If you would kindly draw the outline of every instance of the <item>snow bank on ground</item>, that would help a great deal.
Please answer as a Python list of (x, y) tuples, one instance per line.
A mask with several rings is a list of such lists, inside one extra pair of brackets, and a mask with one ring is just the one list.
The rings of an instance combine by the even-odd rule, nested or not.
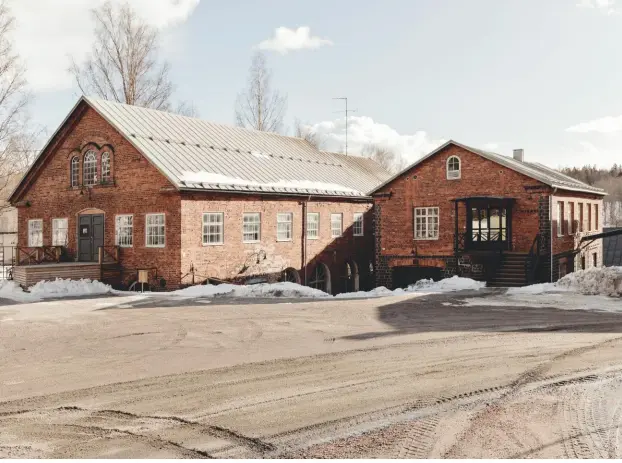
[(457, 276), (452, 277), (435, 282), (430, 279), (424, 279), (417, 282), (413, 285), (409, 286), (406, 292), (416, 292), (420, 291), (433, 292), (448, 292), (464, 290), (478, 290), (483, 288), (486, 286), (486, 282), (481, 282), (470, 279)]
[(37, 299), (35, 297), (23, 291), (23, 289), (13, 281), (5, 280), (0, 280), (0, 299), (8, 299), (19, 302), (30, 302)]
[(44, 299), (49, 298), (72, 297), (103, 294), (111, 293), (112, 289), (110, 286), (95, 280), (85, 279), (77, 280), (57, 279), (53, 281), (41, 281), (37, 283), (29, 289), (31, 295), (37, 298)]
[[(349, 299), (354, 298), (365, 298), (382, 297), (396, 295), (395, 291), (392, 291), (383, 286), (381, 286), (369, 291), (362, 291), (347, 293), (341, 293), (336, 295), (335, 298), (345, 298)], [(402, 290), (395, 290), (398, 291), (404, 291)]]
[(330, 297), (327, 293), (316, 289), (289, 282), (280, 282), (271, 284), (267, 283), (252, 285), (234, 285), (230, 284), (212, 285), (201, 285), (193, 286), (170, 293), (177, 296), (194, 297), (208, 297), (222, 295), (226, 295), (231, 297), (250, 298), (261, 297), (266, 298), (279, 297), (288, 298), (309, 297), (307, 298)]
[(507, 291), (507, 295), (529, 295), (542, 294), (554, 292), (572, 292), (587, 295), (622, 296), (622, 267), (599, 267), (576, 271), (565, 276), (555, 283), (546, 283), (533, 285), (520, 288), (512, 288)]

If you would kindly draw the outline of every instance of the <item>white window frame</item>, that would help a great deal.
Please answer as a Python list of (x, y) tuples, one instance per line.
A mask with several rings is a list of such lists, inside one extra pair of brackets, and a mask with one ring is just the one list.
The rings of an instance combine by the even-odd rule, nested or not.
[[(341, 237), (343, 234), (343, 214), (341, 213), (332, 213), (331, 216), (331, 237), (334, 238)], [(335, 218), (338, 218), (338, 230), (335, 226), (336, 224), (335, 222)], [(335, 232), (338, 231), (337, 233)]]
[[(43, 246), (43, 219), (29, 219), (28, 222), (28, 247), (39, 247)], [(33, 236), (35, 232), (37, 232), (38, 239), (36, 243), (33, 239)], [(38, 224), (38, 230), (33, 230), (35, 224)]]
[[(120, 214), (115, 216), (115, 245), (124, 248), (133, 248), (133, 235), (134, 227), (133, 218), (133, 214)], [(120, 231), (121, 228), (128, 229), (132, 230), (129, 236), (131, 243), (121, 243), (120, 240), (121, 236)], [(132, 222), (128, 225), (127, 223), (121, 225), (119, 220), (123, 218), (130, 218)], [(127, 237), (129, 235), (123, 235)]]
[[(315, 240), (319, 239), (320, 235), (320, 212), (307, 212), (307, 218), (306, 222), (307, 226), (306, 235), (307, 239), (311, 240)], [(318, 219), (312, 222), (310, 217), (314, 217)], [(313, 228), (309, 227), (311, 223), (313, 223)]]
[[(224, 244), (224, 212), (204, 212), (202, 215), (202, 246), (216, 246)], [(215, 236), (219, 239), (216, 241), (209, 241), (209, 236)], [(217, 227), (218, 231), (215, 233), (210, 232), (210, 227)], [(219, 219), (216, 221), (209, 221), (208, 218), (214, 218), (214, 217)]]
[(71, 158), (70, 169), (70, 187), (74, 188), (79, 186), (80, 172), (80, 161), (79, 156), (75, 156)]
[[(457, 180), (461, 178), (461, 169), (462, 165), (461, 160), (458, 156), (454, 155), (452, 155), (447, 159), (446, 164), (446, 176), (447, 180)], [(454, 159), (458, 161), (458, 168), (459, 169), (450, 171), (450, 161), (454, 160)]]
[[(282, 213), (277, 213), (277, 241), (282, 242), (287, 242), (292, 241), (293, 231), (293, 213), (289, 212), (284, 212)], [(283, 230), (280, 229), (285, 228), (284, 233), (285, 231), (286, 236), (282, 235)]]
[[(166, 217), (165, 213), (149, 213), (145, 215), (145, 247), (152, 248), (162, 248), (166, 247)], [(156, 228), (155, 227), (163, 227), (163, 235), (158, 234), (153, 236), (159, 237), (161, 236), (163, 240), (162, 244), (149, 244), (150, 229)], [(162, 224), (149, 224), (149, 219), (155, 217), (163, 217)]]
[[(68, 218), (52, 218), (52, 246), (67, 246), (68, 242)], [(59, 234), (59, 230), (64, 230), (64, 239), (57, 239)], [(58, 227), (58, 224), (64, 222), (64, 227)]]
[(360, 213), (354, 213), (353, 216), (353, 236), (364, 236), (364, 214), (359, 212)]
[[(97, 154), (94, 150), (90, 150), (85, 153), (83, 163), (83, 182), (84, 186), (92, 186), (97, 184)], [(87, 157), (95, 159), (93, 161), (87, 161)], [(88, 169), (88, 175), (87, 175), (87, 167)], [(93, 175), (91, 180), (91, 174)]]
[[(413, 214), (414, 240), (421, 241), (438, 240), (440, 235), (440, 210), (438, 206), (431, 206), (429, 207), (417, 207), (413, 208)], [(430, 218), (436, 218), (436, 231), (435, 236), (430, 237), (429, 232), (431, 223)], [(420, 229), (423, 231), (422, 235), (418, 236), (417, 218), (424, 218), (424, 227)], [(422, 215), (421, 212), (425, 212)]]
[[(261, 213), (257, 212), (248, 212), (243, 214), (243, 222), (242, 233), (243, 243), (257, 243), (261, 241)], [(254, 234), (257, 233), (257, 239), (252, 239), (250, 240), (246, 239), (246, 235)], [(258, 219), (252, 222), (245, 220), (248, 217), (255, 217)], [(247, 230), (247, 226), (252, 226), (253, 230), (249, 231)], [(255, 226), (257, 229), (255, 230)]]
[(557, 236), (559, 237), (564, 236), (564, 223), (563, 223), (565, 219), (564, 215), (565, 211), (564, 202), (562, 201), (557, 201)]
[(102, 154), (101, 159), (101, 179), (102, 183), (108, 183), (112, 180), (111, 153), (106, 151)]

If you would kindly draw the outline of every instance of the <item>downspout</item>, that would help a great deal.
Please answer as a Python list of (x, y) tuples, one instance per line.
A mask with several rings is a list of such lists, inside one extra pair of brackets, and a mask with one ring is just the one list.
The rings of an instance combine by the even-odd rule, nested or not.
[(553, 196), (557, 191), (557, 187), (554, 187), (552, 194), (550, 196), (549, 214), (550, 230), (550, 281), (553, 282), (553, 236), (554, 238), (553, 231), (553, 219), (552, 221), (553, 213)]
[(302, 200), (302, 250), (301, 248), (302, 256), (302, 270), (304, 274), (304, 285), (307, 286), (308, 282), (307, 259), (307, 204), (311, 197), (310, 195), (307, 200)]

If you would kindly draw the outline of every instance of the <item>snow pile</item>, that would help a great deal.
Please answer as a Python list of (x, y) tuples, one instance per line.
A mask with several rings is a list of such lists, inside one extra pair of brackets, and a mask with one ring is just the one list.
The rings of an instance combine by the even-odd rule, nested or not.
[(34, 300), (35, 298), (31, 295), (23, 291), (23, 289), (13, 281), (5, 280), (0, 280), (0, 299), (8, 299), (13, 300), (19, 302), (29, 302)]
[(37, 283), (29, 289), (31, 295), (40, 299), (50, 298), (73, 297), (102, 294), (106, 294), (112, 291), (111, 287), (98, 281), (87, 279), (75, 280), (61, 279), (57, 279), (53, 281), (41, 281)]
[(576, 271), (565, 276), (555, 283), (546, 283), (517, 288), (508, 289), (506, 294), (511, 295), (534, 295), (555, 292), (572, 292), (587, 295), (622, 296), (622, 267), (599, 267)]
[(435, 282), (431, 279), (425, 279), (418, 281), (413, 285), (411, 285), (404, 291), (409, 292), (417, 292), (421, 291), (430, 292), (448, 292), (464, 290), (478, 290), (485, 287), (486, 283), (473, 280), (469, 278), (465, 278), (456, 276)]
[(250, 298), (276, 298), (280, 297), (289, 298), (295, 298), (304, 297), (308, 298), (329, 297), (327, 293), (316, 289), (300, 285), (290, 282), (271, 283), (267, 283), (251, 285), (234, 285), (230, 284), (212, 285), (199, 285), (190, 287), (172, 292), (173, 295), (189, 297), (206, 297), (227, 295), (231, 297)]
[(394, 291), (392, 291), (383, 286), (381, 286), (369, 291), (362, 291), (347, 293), (341, 293), (336, 295), (335, 298), (348, 298), (346, 299), (355, 298), (365, 298), (382, 297), (391, 296), (403, 293), (403, 290), (399, 289)]

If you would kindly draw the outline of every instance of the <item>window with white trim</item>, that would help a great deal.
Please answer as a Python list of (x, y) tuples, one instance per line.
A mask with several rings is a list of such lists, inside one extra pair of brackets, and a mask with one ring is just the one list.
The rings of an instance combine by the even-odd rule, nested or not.
[(71, 166), (70, 179), (71, 187), (77, 187), (79, 184), (79, 158), (78, 156), (74, 156), (71, 161)]
[(43, 219), (33, 219), (28, 221), (28, 247), (41, 247), (43, 244)]
[(353, 235), (356, 236), (363, 236), (364, 232), (364, 226), (363, 213), (354, 213), (353, 228)]
[(293, 213), (277, 213), (277, 241), (292, 241), (292, 223)]
[(559, 236), (563, 236), (564, 234), (564, 204), (562, 201), (558, 201), (560, 202), (557, 202), (557, 235)]
[(339, 213), (331, 214), (331, 237), (335, 238), (342, 236), (343, 230), (343, 214)]
[(447, 179), (451, 180), (456, 179), (461, 179), (461, 162), (459, 157), (455, 156), (448, 157), (446, 169), (447, 175)]
[(111, 181), (111, 160), (109, 152), (103, 152), (101, 159), (101, 177), (102, 183), (107, 183)]
[(133, 215), (129, 214), (125, 214), (123, 215), (117, 215), (115, 219), (115, 242), (117, 246), (124, 247), (133, 247)]
[(52, 221), (52, 246), (67, 246), (68, 242), (68, 218), (53, 218)]
[(319, 239), (319, 229), (320, 213), (311, 212), (307, 214), (307, 239)]
[(165, 214), (161, 213), (156, 213), (152, 214), (146, 214), (146, 247), (165, 247)]
[(415, 240), (434, 240), (439, 238), (439, 207), (421, 207), (414, 209), (414, 214), (415, 224), (414, 222), (415, 236)]
[(254, 243), (260, 241), (261, 233), (261, 218), (260, 213), (244, 213), (243, 218), (243, 243)]
[(83, 172), (83, 185), (88, 186), (96, 184), (97, 178), (97, 157), (95, 151), (90, 150), (84, 155)]
[(203, 213), (202, 220), (202, 241), (203, 245), (220, 245), (224, 243), (224, 213), (215, 213), (211, 212), (209, 213)]

